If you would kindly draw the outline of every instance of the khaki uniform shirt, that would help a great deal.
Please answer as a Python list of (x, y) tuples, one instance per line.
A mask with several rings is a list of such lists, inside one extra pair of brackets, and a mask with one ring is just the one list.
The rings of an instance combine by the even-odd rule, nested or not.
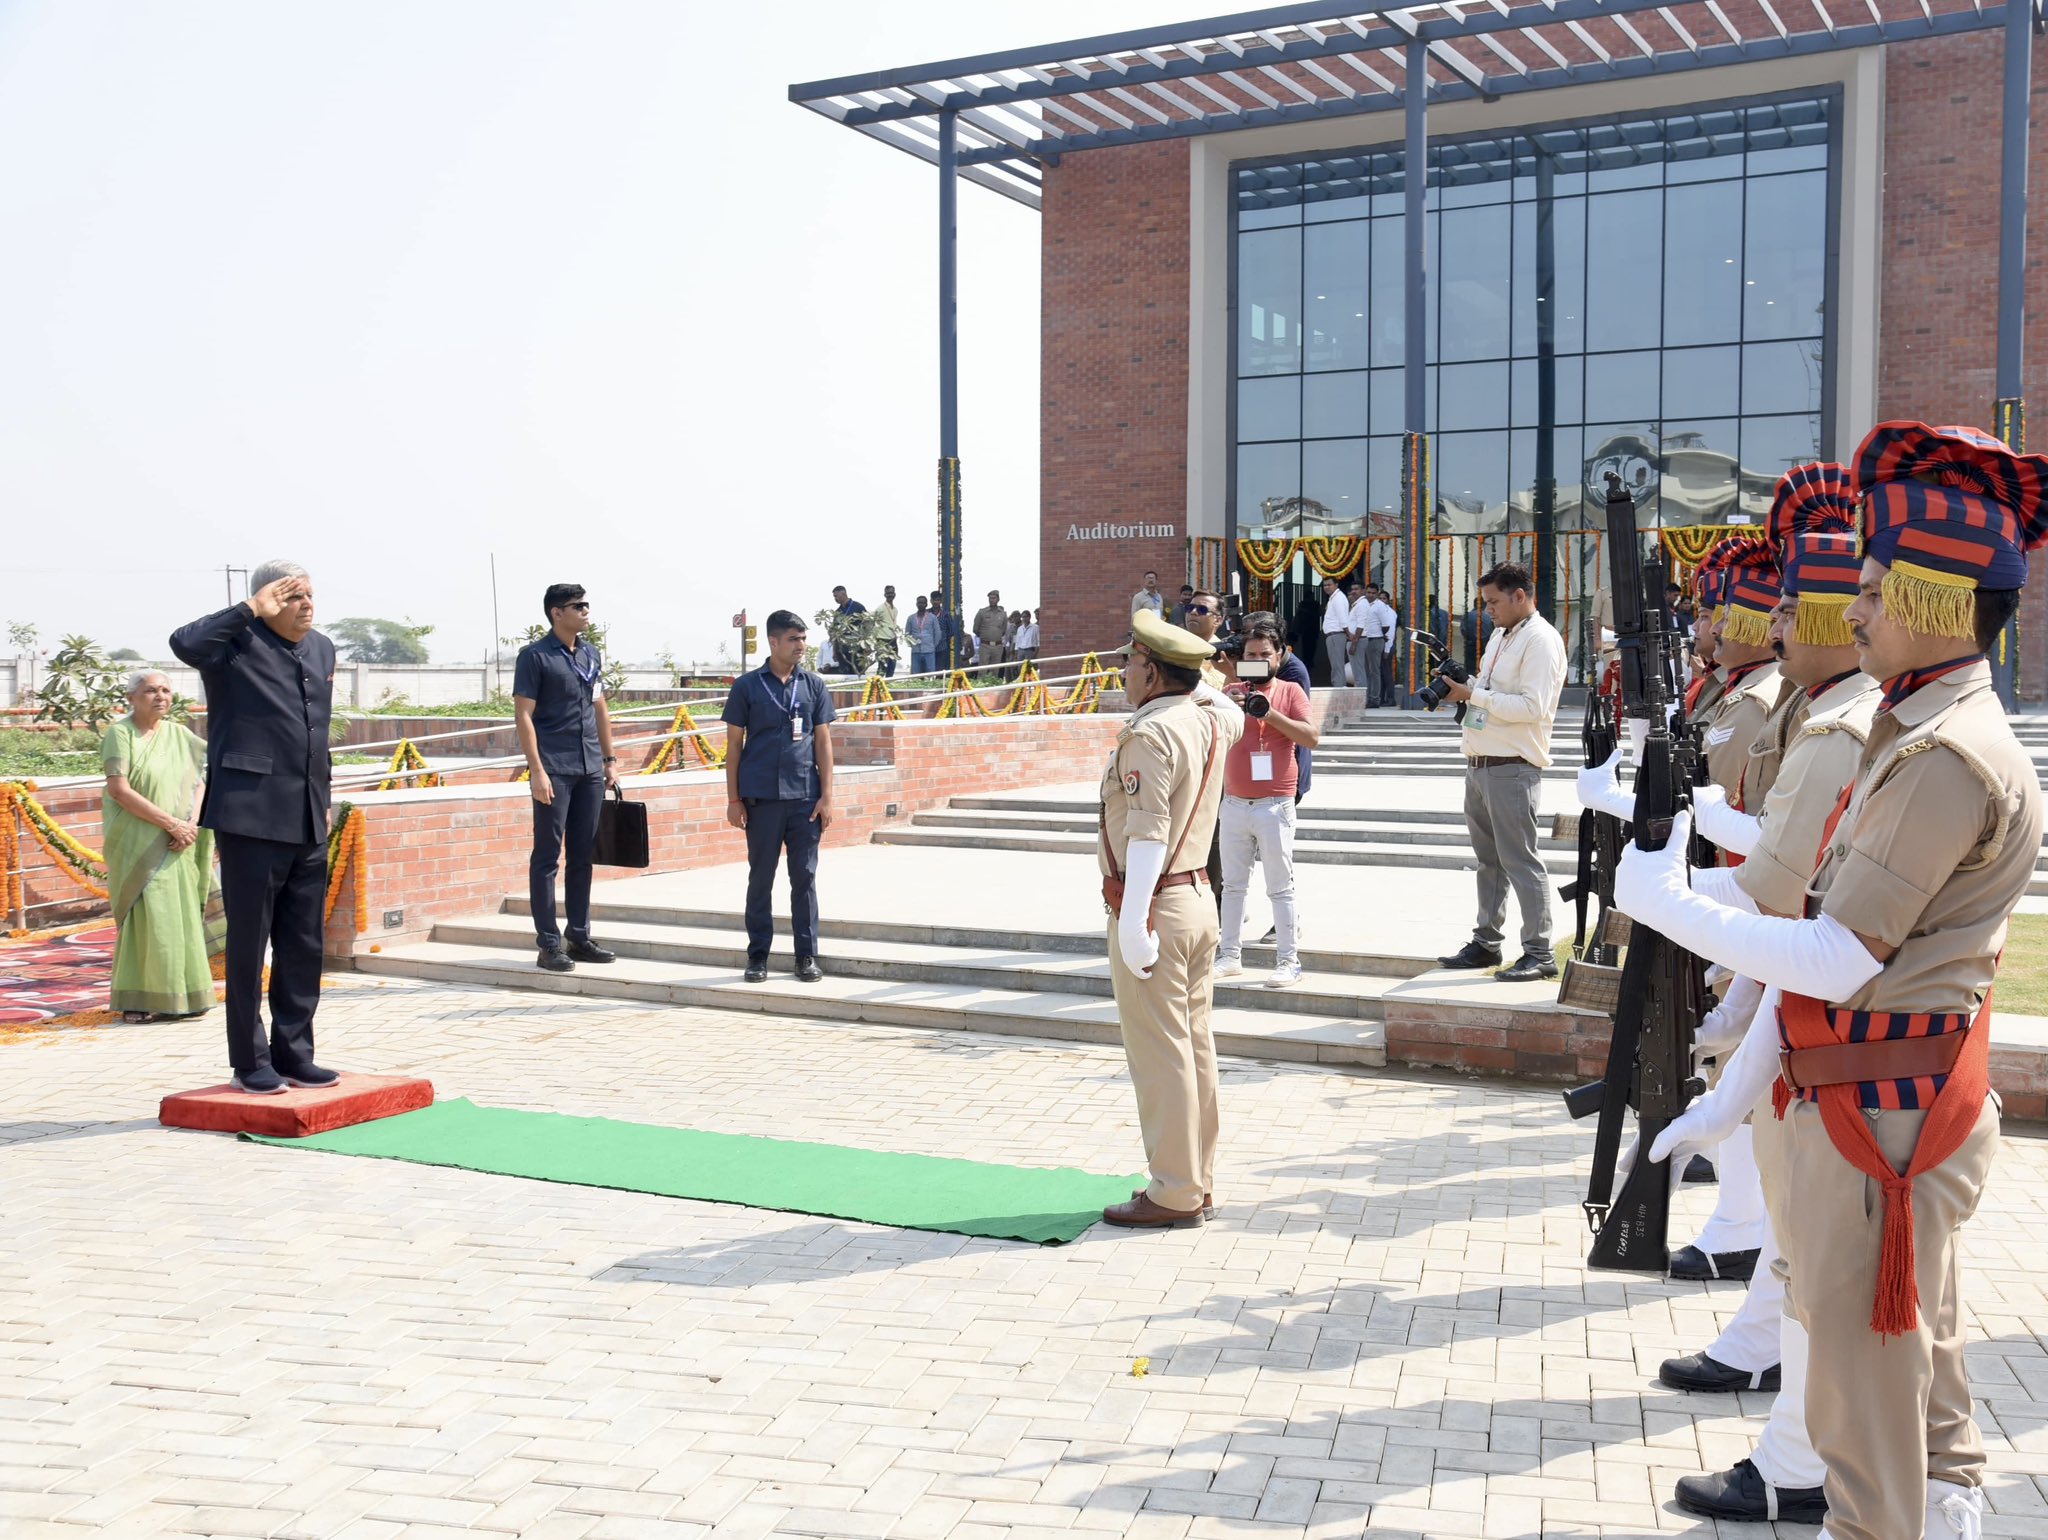
[(1704, 722), (1710, 719), (1726, 692), (1727, 670), (1716, 668), (1707, 674), (1698, 696), (1693, 703), (1690, 715), (1693, 719)]
[(1727, 689), (1705, 722), (1703, 739), (1710, 778), (1724, 789), (1731, 805), (1753, 814), (1765, 803), (1776, 766), (1753, 763), (1750, 750), (1778, 705), (1788, 682), (1782, 678), (1777, 661), (1768, 661), (1747, 676), (1737, 685)]
[(1994, 690), (1988, 663), (1982, 661), (1931, 682), (1873, 722), (1854, 796), (1809, 887), (1822, 913), (1897, 950), (1879, 974), (1850, 1000), (1830, 1003), (1861, 1011), (1953, 1013), (1974, 1011), (1992, 982), (2012, 911), (2030, 881), (2039, 854), (2043, 825), (2042, 794), (2033, 762), (2016, 739)]
[(1596, 653), (1599, 664), (1602, 668), (1619, 657), (1618, 647), (1605, 639), (1604, 632), (1611, 632), (1614, 628), (1613, 598), (1610, 590), (1604, 587), (1597, 590), (1593, 600), (1591, 617), (1592, 633), (1587, 640)]
[[(1183, 694), (1154, 698), (1134, 712), (1119, 736), (1100, 785), (1104, 839), (1097, 848), (1105, 877), (1128, 869), (1127, 846), (1133, 841), (1156, 841), (1166, 845), (1169, 860), (1164, 875), (1206, 867), (1224, 788), (1224, 760), (1242, 732), (1242, 717), (1220, 713)], [(1204, 786), (1204, 772), (1213, 744), (1214, 761)]]
[(1784, 726), (1789, 735), (1769, 795), (1757, 814), (1761, 827), (1759, 843), (1737, 871), (1736, 882), (1764, 911), (1788, 916), (1803, 916), (1805, 894), (1813, 875), (1822, 835), (1841, 793), (1857, 774), (1881, 692), (1878, 682), (1858, 672), (1810, 700), (1806, 690), (1795, 686), (1788, 699), (1797, 706), (1781, 707), (1771, 726)]

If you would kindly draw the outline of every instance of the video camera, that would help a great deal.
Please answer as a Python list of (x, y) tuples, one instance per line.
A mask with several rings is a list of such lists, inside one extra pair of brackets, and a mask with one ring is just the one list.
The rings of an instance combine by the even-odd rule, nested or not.
[[(1453, 658), (1446, 644), (1433, 633), (1408, 627), (1407, 634), (1413, 644), (1424, 649), (1432, 679), (1417, 692), (1417, 697), (1429, 711), (1436, 711), (1449, 696), (1441, 680), (1446, 679), (1461, 684), (1470, 681), (1470, 671)], [(1466, 704), (1459, 701), (1453, 719), (1462, 724), (1466, 714)]]

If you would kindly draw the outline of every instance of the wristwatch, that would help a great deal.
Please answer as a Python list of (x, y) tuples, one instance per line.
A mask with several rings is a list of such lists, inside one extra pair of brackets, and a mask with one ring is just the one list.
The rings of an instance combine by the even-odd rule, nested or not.
[(604, 756), (603, 762), (608, 764), (617, 762), (619, 756), (613, 755)]

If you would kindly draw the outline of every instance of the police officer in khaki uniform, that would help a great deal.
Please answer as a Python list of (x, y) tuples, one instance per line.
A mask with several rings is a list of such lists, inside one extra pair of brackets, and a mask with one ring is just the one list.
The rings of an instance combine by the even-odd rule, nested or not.
[(1776, 555), (1768, 542), (1754, 537), (1740, 537), (1717, 547), (1726, 590), (1715, 633), (1715, 661), (1724, 678), (1724, 689), (1704, 721), (1703, 739), (1709, 774), (1736, 809), (1761, 809), (1776, 771), (1777, 757), (1756, 758), (1752, 752), (1787, 688), (1768, 638), (1771, 615), (1779, 599), (1780, 578)]
[(1217, 1071), (1210, 1019), (1218, 920), (1205, 869), (1224, 789), (1224, 760), (1244, 727), (1241, 708), (1200, 676), (1215, 650), (1209, 643), (1147, 611), (1138, 611), (1124, 671), (1125, 691), (1133, 709), (1103, 775), (1100, 861), (1110, 918), (1107, 938), (1113, 988), (1134, 1089), (1150, 1181), (1128, 1201), (1105, 1208), (1104, 1219), (1124, 1228), (1199, 1226), (1212, 1205), (1214, 1164), (1219, 1127)]
[(1863, 670), (1884, 682), (1880, 704), (1841, 817), (1827, 837), (1799, 919), (1745, 913), (1689, 889), (1682, 859), (1690, 818), (1679, 819), (1666, 852), (1628, 851), (1616, 876), (1617, 904), (1695, 954), (1740, 968), (1767, 988), (1753, 1023), (1716, 1086), (1659, 1135), (1650, 1158), (1675, 1157), (1732, 1129), (1768, 1086), (1783, 1123), (1763, 1147), (1774, 1166), (1766, 1183), (1787, 1270), (1787, 1308), (1810, 1338), (1807, 1426), (1826, 1468), (1827, 1530), (1834, 1540), (1972, 1540), (1982, 1532), (1984, 1443), (1974, 1421), (1961, 1338), (1957, 1230), (1975, 1212), (1998, 1140), (1998, 1105), (1989, 1092), (1990, 994), (2009, 916), (2031, 879), (2044, 822), (2037, 772), (2007, 723), (1983, 655), (2016, 608), (2029, 550), (2048, 541), (2048, 456), (2020, 456), (1974, 430), (1888, 422), (1868, 436), (1855, 462), (1865, 558), (1859, 595), (1848, 611)]
[[(1853, 481), (1846, 466), (1820, 464), (1797, 467), (1780, 482), (1771, 522), (1784, 580), (1770, 635), (1792, 689), (1766, 729), (1783, 758), (1768, 799), (1754, 818), (1730, 808), (1719, 786), (1703, 788), (1694, 800), (1699, 829), (1720, 847), (1746, 858), (1739, 867), (1694, 873), (1693, 889), (1725, 902), (1750, 905), (1767, 914), (1799, 916), (1826, 823), (1858, 768), (1879, 698), (1878, 682), (1861, 672), (1846, 614), (1860, 582)], [(1688, 1512), (1740, 1522), (1820, 1522), (1825, 1518), (1824, 1467), (1807, 1434), (1804, 1411), (1808, 1356), (1805, 1330), (1785, 1313), (1781, 1253), (1774, 1228), (1766, 1221), (1750, 1287), (1738, 1311), (1705, 1351), (1665, 1361), (1658, 1378), (1672, 1388), (1700, 1393), (1778, 1389), (1767, 1426), (1752, 1455), (1727, 1470), (1680, 1478), (1676, 1498)], [(1696, 1051), (1725, 1057), (1748, 1029), (1763, 990), (1752, 978), (1736, 978), (1695, 1036)], [(1750, 1119), (1757, 1168), (1777, 1168), (1767, 1144), (1781, 1127), (1762, 1104)]]

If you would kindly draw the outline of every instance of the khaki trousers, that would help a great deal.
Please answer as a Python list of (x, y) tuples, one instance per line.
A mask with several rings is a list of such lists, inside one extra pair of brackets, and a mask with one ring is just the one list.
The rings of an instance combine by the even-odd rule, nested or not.
[(1108, 943), (1114, 996), (1138, 1109), (1141, 1134), (1150, 1179), (1146, 1192), (1161, 1207), (1182, 1212), (1200, 1209), (1204, 1193), (1211, 1193), (1219, 1125), (1217, 1065), (1210, 1023), (1218, 918), (1215, 903), (1204, 886), (1184, 885), (1160, 890), (1153, 911), (1153, 926), (1161, 947), (1149, 979), (1140, 979), (1124, 965), (1114, 916), (1108, 923)]
[[(1883, 1228), (1883, 1192), (1836, 1151), (1817, 1106), (1796, 1102), (1771, 1130), (1759, 1129), (1755, 1148), (1783, 1257), (1787, 1311), (1806, 1328), (1810, 1343), (1805, 1415), (1813, 1447), (1827, 1467), (1828, 1534), (1834, 1540), (1922, 1540), (1928, 1479), (1969, 1487), (1981, 1486), (1985, 1449), (1973, 1415), (1961, 1341), (1958, 1230), (1977, 1208), (1999, 1139), (1998, 1103), (1988, 1096), (1977, 1123), (1957, 1153), (1913, 1183), (1920, 1321), (1914, 1333), (1883, 1339), (1870, 1329)], [(1926, 1114), (1920, 1110), (1868, 1113), (1879, 1145), (1898, 1171), (1906, 1167)]]

